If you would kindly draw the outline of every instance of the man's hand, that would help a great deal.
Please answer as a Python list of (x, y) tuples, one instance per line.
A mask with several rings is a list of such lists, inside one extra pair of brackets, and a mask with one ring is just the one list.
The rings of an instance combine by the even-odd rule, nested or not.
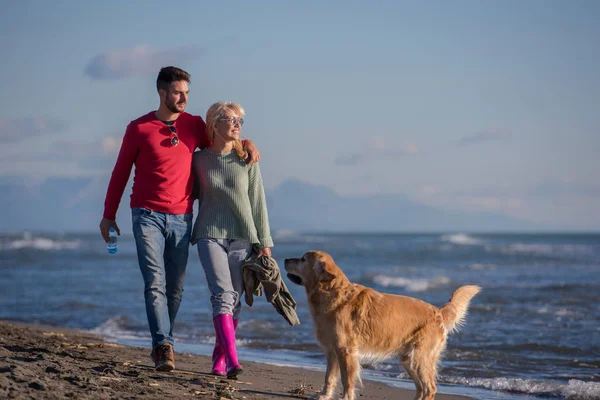
[(271, 257), (271, 249), (267, 247), (263, 248), (259, 251), (257, 258), (262, 256), (266, 256)]
[(109, 237), (109, 228), (114, 227), (117, 232), (117, 233), (120, 237), (120, 230), (116, 222), (117, 221), (107, 219), (103, 217), (99, 225), (101, 234), (104, 239), (106, 243), (108, 243)]
[(245, 144), (244, 149), (248, 152), (249, 156), (248, 165), (251, 165), (259, 161), (261, 157), (259, 151), (251, 140), (247, 139), (246, 141), (245, 139)]

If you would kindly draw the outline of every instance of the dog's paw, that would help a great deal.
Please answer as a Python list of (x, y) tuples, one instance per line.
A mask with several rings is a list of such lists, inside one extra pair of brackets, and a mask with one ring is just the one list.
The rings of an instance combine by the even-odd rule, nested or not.
[(310, 400), (329, 400), (331, 399), (331, 395), (327, 395), (319, 393), (310, 397)]

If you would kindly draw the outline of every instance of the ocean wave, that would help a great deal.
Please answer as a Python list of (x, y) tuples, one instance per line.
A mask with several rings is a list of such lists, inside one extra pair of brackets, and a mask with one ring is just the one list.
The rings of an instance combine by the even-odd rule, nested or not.
[(252, 348), (265, 350), (272, 351), (280, 350), (289, 351), (294, 351), (303, 354), (309, 353), (321, 355), (322, 351), (321, 347), (316, 343), (314, 341), (308, 342), (291, 343), (286, 341), (282, 342), (274, 342), (267, 340), (250, 340), (244, 339), (244, 343), (247, 347)]
[(516, 344), (487, 345), (486, 351), (497, 351), (505, 355), (516, 354), (522, 354), (526, 352), (538, 354), (547, 354), (566, 355), (574, 357), (585, 356), (586, 352), (583, 348), (571, 346), (555, 344), (533, 343), (520, 343)]
[(450, 234), (442, 235), (440, 238), (441, 241), (459, 245), (476, 245), (481, 243), (481, 240), (472, 237), (466, 234), (460, 233), (456, 233), (454, 234)]
[(272, 235), (277, 241), (278, 243), (293, 244), (320, 244), (332, 242), (333, 238), (332, 237), (328, 237), (324, 235), (306, 234), (297, 232), (292, 230), (279, 230)]
[(492, 270), (496, 270), (497, 269), (497, 265), (493, 264), (474, 263), (467, 266), (468, 269), (476, 271)]
[[(103, 335), (102, 336), (118, 340), (131, 340), (150, 339), (150, 335), (147, 330), (147, 326), (139, 323), (128, 317), (124, 316), (116, 316), (107, 320), (95, 328), (89, 330), (91, 333)], [(177, 339), (183, 342), (203, 344), (215, 344), (215, 335), (198, 337), (192, 337), (180, 334)], [(248, 346), (253, 340), (236, 338), (236, 346)]]
[(538, 396), (545, 396), (563, 398), (571, 400), (591, 400), (600, 398), (600, 383), (596, 382), (586, 382), (574, 379), (570, 380), (566, 384), (557, 382), (530, 380), (515, 378), (444, 378), (442, 377), (441, 381), (449, 383), (458, 384), (471, 387), (479, 387), (491, 390), (518, 393), (523, 393)]
[(580, 244), (559, 244), (537, 243), (525, 243), (517, 242), (501, 247), (490, 245), (485, 246), (485, 250), (489, 252), (498, 252), (510, 255), (528, 255), (554, 257), (554, 256), (565, 257), (589, 256), (594, 255), (595, 251), (593, 246)]
[(122, 339), (136, 339), (145, 338), (148, 336), (146, 327), (126, 316), (117, 316), (110, 318), (95, 328), (89, 330), (90, 332), (108, 337)]
[(278, 230), (274, 232), (273, 233), (273, 238), (277, 239), (281, 239), (296, 238), (301, 235), (299, 233), (293, 230), (289, 230), (283, 229), (282, 230)]
[(88, 310), (97, 309), (101, 307), (97, 304), (74, 300), (72, 301), (68, 301), (58, 307), (62, 310), (69, 312), (81, 310)]
[(411, 292), (421, 292), (446, 285), (450, 282), (450, 278), (443, 276), (439, 276), (432, 279), (412, 279), (400, 277), (395, 277), (383, 275), (375, 275), (372, 279), (373, 283), (383, 287), (402, 287)]
[(536, 310), (538, 314), (552, 314), (560, 317), (577, 315), (576, 311), (565, 308), (551, 308), (548, 306), (544, 306)]
[(50, 238), (37, 237), (39, 238), (26, 238), (6, 241), (0, 244), (0, 250), (9, 250), (32, 249), (44, 251), (57, 250), (61, 250), (66, 249), (71, 250), (79, 248), (81, 243), (79, 239), (67, 241), (48, 239)]

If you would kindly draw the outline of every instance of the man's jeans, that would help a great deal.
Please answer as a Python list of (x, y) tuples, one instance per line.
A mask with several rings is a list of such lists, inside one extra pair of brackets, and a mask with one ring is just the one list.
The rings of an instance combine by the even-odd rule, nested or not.
[(174, 344), (173, 335), (173, 329), (175, 318), (181, 302), (188, 255), (190, 237), (192, 226), (192, 214), (168, 214), (141, 208), (132, 208), (132, 214), (133, 232), (136, 243), (139, 265), (144, 281), (145, 287), (144, 291), (146, 310), (153, 346), (159, 346), (165, 343)]
[(213, 310), (213, 317), (223, 314), (231, 314), (236, 321), (240, 318), (241, 304), (241, 297), (244, 291), (242, 268), (245, 259), (250, 255), (252, 247), (248, 241), (239, 239), (222, 239), (207, 238), (198, 240), (197, 247), (200, 260), (205, 273), (211, 296), (211, 302)]

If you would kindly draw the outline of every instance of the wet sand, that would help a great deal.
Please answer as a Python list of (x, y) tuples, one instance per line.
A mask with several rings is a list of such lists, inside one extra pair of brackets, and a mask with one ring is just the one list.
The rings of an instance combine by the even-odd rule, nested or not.
[[(300, 368), (282, 367), (242, 360), (244, 372), (237, 381), (210, 376), (210, 357), (180, 353), (176, 353), (176, 370), (168, 373), (155, 371), (149, 357), (149, 349), (105, 342), (101, 336), (72, 329), (30, 325), (5, 321), (0, 321), (0, 398), (21, 399), (177, 399), (185, 398), (216, 399), (307, 399), (321, 389), (325, 373)], [(415, 391), (390, 387), (381, 383), (364, 380), (364, 386), (357, 391), (357, 399), (413, 399)], [(446, 400), (469, 399), (462, 396), (438, 394), (435, 399)], [(341, 389), (341, 383), (338, 387), (338, 394)]]

